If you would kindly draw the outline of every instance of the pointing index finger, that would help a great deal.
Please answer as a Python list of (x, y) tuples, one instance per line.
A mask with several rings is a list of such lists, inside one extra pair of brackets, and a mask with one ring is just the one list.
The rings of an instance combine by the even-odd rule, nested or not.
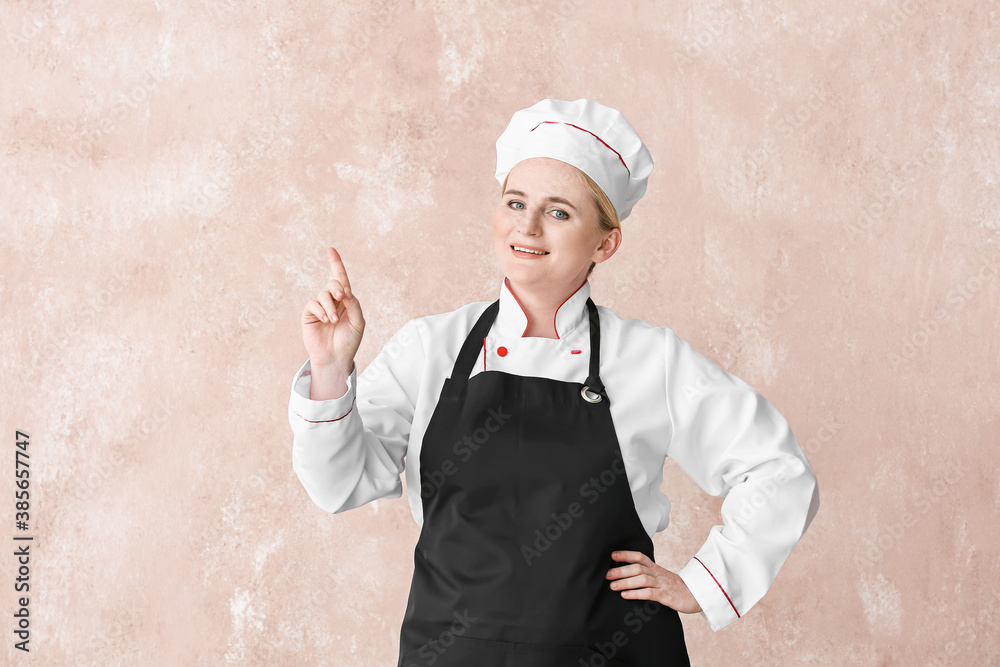
[(340, 281), (343, 286), (347, 288), (351, 287), (344, 264), (337, 250), (332, 247), (328, 247), (328, 258), (330, 262), (332, 277)]

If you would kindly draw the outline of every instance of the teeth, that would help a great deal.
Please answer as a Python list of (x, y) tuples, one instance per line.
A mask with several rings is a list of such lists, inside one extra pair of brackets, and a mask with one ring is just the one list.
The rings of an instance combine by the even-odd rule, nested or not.
[(548, 254), (548, 252), (531, 250), (517, 246), (513, 246), (514, 249), (529, 253), (541, 255)]

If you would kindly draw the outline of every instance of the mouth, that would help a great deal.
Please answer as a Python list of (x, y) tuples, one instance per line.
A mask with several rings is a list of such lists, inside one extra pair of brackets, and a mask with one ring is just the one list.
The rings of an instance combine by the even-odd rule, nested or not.
[(544, 251), (540, 249), (527, 247), (528, 246), (515, 245), (511, 244), (510, 247), (514, 255), (519, 257), (534, 258), (542, 257), (551, 253)]

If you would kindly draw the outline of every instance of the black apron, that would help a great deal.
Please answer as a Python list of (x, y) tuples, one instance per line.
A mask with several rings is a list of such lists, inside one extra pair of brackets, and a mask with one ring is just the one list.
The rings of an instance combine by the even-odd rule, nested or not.
[(588, 298), (591, 349), (590, 374), (585, 384), (488, 370), (469, 377), (499, 309), (499, 299), (487, 307), (465, 340), (428, 425), (419, 457), (423, 522), (414, 553), (414, 573), (401, 631), (398, 667), (664, 667), (689, 665), (680, 617), (675, 610), (652, 600), (626, 599), (608, 585), (607, 570), (629, 564), (611, 559), (612, 550), (637, 550), (654, 559), (653, 545), (636, 512), (604, 386), (599, 379), (600, 321), (596, 305)]

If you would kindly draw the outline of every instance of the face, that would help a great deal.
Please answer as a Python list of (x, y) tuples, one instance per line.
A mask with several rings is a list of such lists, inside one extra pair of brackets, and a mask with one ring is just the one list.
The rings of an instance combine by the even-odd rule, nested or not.
[[(495, 247), (500, 264), (509, 280), (516, 285), (562, 293), (580, 286), (584, 282), (591, 262), (603, 262), (615, 252), (621, 241), (620, 229), (604, 232), (599, 227), (597, 206), (592, 193), (576, 168), (562, 161), (550, 158), (531, 158), (518, 163), (510, 172), (493, 220)], [(547, 254), (537, 255), (515, 250), (513, 246), (543, 251)]]

